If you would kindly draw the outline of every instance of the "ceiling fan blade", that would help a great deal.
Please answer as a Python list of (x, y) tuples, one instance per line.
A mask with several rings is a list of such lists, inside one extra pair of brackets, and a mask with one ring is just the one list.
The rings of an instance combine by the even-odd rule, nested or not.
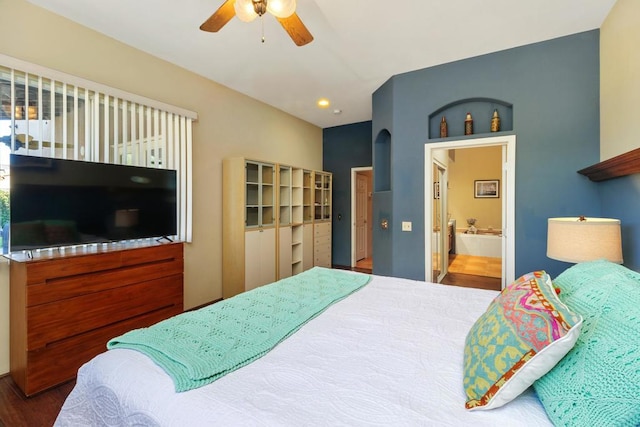
[(289, 35), (296, 45), (303, 46), (313, 41), (313, 37), (301, 20), (298, 15), (294, 12), (292, 15), (286, 18), (277, 18), (277, 19), (285, 30)]
[(225, 24), (235, 16), (235, 11), (234, 6), (236, 0), (226, 0), (218, 9), (215, 13), (208, 18), (199, 28), (204, 31), (212, 32), (216, 32), (220, 30)]

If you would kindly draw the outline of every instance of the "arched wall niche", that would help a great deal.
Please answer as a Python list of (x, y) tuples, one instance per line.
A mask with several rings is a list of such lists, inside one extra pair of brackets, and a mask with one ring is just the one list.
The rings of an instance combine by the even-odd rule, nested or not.
[(440, 124), (443, 116), (446, 120), (448, 129), (448, 138), (465, 136), (465, 120), (467, 113), (471, 113), (473, 120), (473, 135), (494, 134), (497, 132), (491, 132), (491, 121), (494, 111), (497, 110), (500, 120), (500, 128), (499, 132), (509, 132), (513, 131), (513, 105), (505, 101), (491, 98), (467, 98), (444, 105), (429, 115), (429, 126), (427, 139), (440, 139)]
[(374, 192), (391, 191), (391, 135), (387, 129), (383, 129), (378, 134), (374, 142), (373, 162), (374, 180)]

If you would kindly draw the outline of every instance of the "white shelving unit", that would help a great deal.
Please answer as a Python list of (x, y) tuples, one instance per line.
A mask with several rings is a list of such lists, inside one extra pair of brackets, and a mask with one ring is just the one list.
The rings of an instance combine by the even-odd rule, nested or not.
[(228, 298), (237, 294), (274, 281), (300, 273), (316, 265), (331, 266), (331, 173), (317, 172), (291, 166), (236, 157), (223, 160), (223, 298)]

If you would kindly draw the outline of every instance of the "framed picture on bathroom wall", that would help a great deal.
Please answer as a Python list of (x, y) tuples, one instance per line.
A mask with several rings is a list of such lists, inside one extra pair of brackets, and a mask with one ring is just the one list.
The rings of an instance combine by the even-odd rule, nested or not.
[(474, 180), (474, 198), (500, 198), (500, 181), (497, 179), (493, 180)]

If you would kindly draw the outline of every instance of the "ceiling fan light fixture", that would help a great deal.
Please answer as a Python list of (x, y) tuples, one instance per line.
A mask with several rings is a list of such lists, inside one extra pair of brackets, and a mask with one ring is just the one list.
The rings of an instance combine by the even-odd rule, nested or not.
[[(261, 17), (268, 12), (274, 15), (276, 19), (292, 40), (298, 46), (303, 46), (313, 41), (313, 36), (306, 27), (296, 12), (296, 0), (224, 0), (223, 4), (206, 20), (199, 27), (202, 31), (211, 32), (217, 32), (223, 27), (235, 16), (240, 20), (244, 22), (252, 22), (257, 16)], [(263, 35), (262, 39), (264, 43), (264, 21), (263, 24)]]
[(267, 9), (270, 13), (279, 18), (287, 18), (295, 12), (296, 8), (296, 0), (267, 0)]
[(254, 9), (253, 0), (236, 0), (234, 6), (235, 11), (237, 16), (241, 21), (246, 22), (250, 22), (254, 20), (258, 15)]

